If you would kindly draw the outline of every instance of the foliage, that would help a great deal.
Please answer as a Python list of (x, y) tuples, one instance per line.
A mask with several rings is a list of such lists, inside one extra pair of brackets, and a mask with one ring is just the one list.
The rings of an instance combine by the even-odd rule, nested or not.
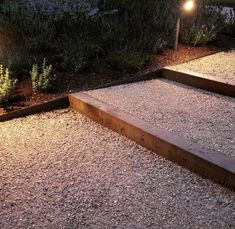
[(39, 68), (37, 64), (34, 64), (30, 73), (32, 82), (32, 86), (36, 91), (44, 93), (47, 92), (52, 89), (52, 84), (54, 77), (52, 73), (52, 65), (46, 65), (46, 59), (44, 58), (41, 69)]
[(3, 65), (0, 65), (0, 104), (7, 101), (9, 98), (11, 94), (13, 89), (14, 89), (16, 82), (16, 80), (11, 77), (11, 73), (8, 68), (4, 68)]
[(167, 36), (174, 28), (174, 16), (171, 10), (174, 1), (165, 1), (161, 0), (159, 1), (151, 0), (147, 1), (139, 0), (119, 0), (121, 1), (112, 0), (108, 1), (100, 0), (98, 4), (99, 14), (98, 12), (97, 22), (100, 28), (101, 33), (102, 46), (109, 50), (117, 49), (121, 50), (130, 48), (140, 52), (151, 52), (158, 50), (158, 44), (159, 40), (164, 40)]
[(51, 0), (49, 1), (37, 0), (32, 1), (28, 0), (5, 0), (0, 5), (0, 32), (6, 34), (9, 39), (13, 43), (12, 48), (6, 55), (6, 63), (11, 64), (14, 69), (23, 69), (28, 72), (32, 65), (32, 61), (39, 61), (43, 56), (47, 56), (54, 65), (67, 71), (78, 72), (82, 70), (88, 66), (93, 58), (103, 58), (111, 53), (115, 50), (119, 53), (128, 53), (124, 50), (132, 50), (139, 55), (143, 53), (156, 52), (162, 51), (166, 46), (169, 35), (174, 31), (174, 14), (172, 10), (178, 1), (174, 0), (170, 1), (161, 0), (157, 1), (153, 0), (146, 1), (142, 0), (112, 0), (108, 1), (102, 0), (82, 0), (77, 2), (72, 0)]
[(146, 54), (141, 53), (134, 50), (119, 50), (109, 53), (108, 58), (108, 62), (112, 68), (113, 68), (120, 71), (127, 72), (129, 73), (137, 70), (141, 68), (146, 62), (147, 61)]
[(55, 32), (54, 15), (44, 14), (42, 10), (37, 5), (33, 8), (26, 4), (24, 0), (12, 1), (14, 0), (9, 0), (3, 2), (0, 6), (0, 32), (6, 35), (11, 42), (12, 48), (8, 50), (5, 54), (5, 58), (3, 61), (12, 67), (16, 71), (20, 69), (24, 72), (28, 72), (32, 64), (33, 59), (39, 59), (42, 53), (48, 53), (52, 52), (52, 48), (53, 40), (56, 35)]
[[(44, 56), (50, 56), (50, 60), (62, 68), (67, 70), (76, 72), (83, 69), (86, 64), (87, 50), (90, 49), (90, 43), (88, 44), (87, 39), (93, 31), (87, 26), (90, 25), (88, 16), (87, 18), (88, 10), (85, 4), (87, 1), (76, 3), (70, 0), (66, 1), (60, 0), (43, 1), (37, 0), (33, 1), (25, 0), (20, 0), (16, 1), (10, 0), (0, 4), (0, 32), (7, 34), (7, 36), (14, 44), (13, 50), (11, 50), (7, 53), (5, 62), (13, 65), (14, 69), (22, 68), (22, 66), (19, 62), (25, 63), (24, 68), (27, 73), (32, 65), (32, 60), (36, 61), (41, 59)], [(15, 53), (20, 54), (15, 59)], [(29, 57), (26, 62), (25, 57)]]
[(107, 55), (108, 62), (111, 67), (121, 71), (128, 72), (135, 71), (142, 67), (146, 62), (148, 53), (156, 53), (164, 50), (168, 41), (169, 34), (173, 34), (174, 26), (174, 19), (175, 15), (171, 8), (176, 4), (177, 1), (167, 1), (159, 0), (161, 1), (150, 0), (146, 1), (140, 0), (119, 0), (121, 1), (111, 0), (109, 1), (101, 0), (98, 3), (98, 13), (96, 18), (95, 18), (100, 35), (99, 38), (101, 50)]
[(30, 54), (32, 53), (25, 54), (22, 50), (22, 52), (19, 50), (15, 50), (15, 52), (12, 52), (8, 53), (7, 59), (3, 59), (2, 61), (3, 61), (5, 65), (10, 66), (10, 67), (14, 73), (18, 78), (19, 79), (23, 76), (28, 75), (30, 68), (33, 64), (34, 55)]
[(221, 14), (221, 12), (222, 8), (219, 7), (217, 8), (203, 4), (200, 7), (193, 20), (191, 21), (186, 18), (183, 19), (183, 27), (181, 33), (181, 41), (184, 43), (189, 44), (195, 46), (201, 45), (205, 45), (209, 42), (213, 41), (217, 36), (218, 32), (222, 30), (224, 26), (224, 18)]
[(183, 30), (181, 37), (182, 42), (195, 46), (201, 45), (205, 45), (209, 42), (214, 40), (216, 38), (217, 32), (213, 26), (210, 28), (209, 28), (205, 25), (196, 25), (194, 24), (192, 28)]
[(82, 12), (78, 11), (71, 15), (65, 14), (62, 18), (60, 24), (60, 34), (57, 38), (55, 44), (55, 48), (57, 52), (56, 56), (61, 64), (61, 67), (65, 70), (74, 72), (78, 72), (84, 69), (88, 64), (89, 58), (94, 55), (99, 48), (95, 41), (95, 36), (94, 36), (96, 29), (91, 19), (86, 17), (86, 12)]
[[(148, 53), (157, 53), (163, 51), (168, 45), (173, 43), (177, 8), (179, 0), (173, 0), (169, 1), (161, 0), (89, 0), (81, 0), (77, 1), (71, 0), (33, 0), (5, 0), (0, 3), (0, 33), (9, 39), (9, 49), (4, 49), (4, 57), (0, 56), (0, 60), (17, 71), (29, 72), (33, 63), (36, 63), (45, 56), (55, 68), (71, 72), (79, 72), (83, 70), (93, 63), (93, 59), (102, 59), (106, 60), (110, 66), (121, 71), (128, 72), (137, 70), (146, 62)], [(185, 20), (181, 38), (183, 42), (195, 45), (204, 44), (215, 38), (220, 28), (218, 16), (215, 12), (210, 12), (203, 4), (193, 22)], [(206, 0), (201, 0), (201, 2), (206, 2)]]

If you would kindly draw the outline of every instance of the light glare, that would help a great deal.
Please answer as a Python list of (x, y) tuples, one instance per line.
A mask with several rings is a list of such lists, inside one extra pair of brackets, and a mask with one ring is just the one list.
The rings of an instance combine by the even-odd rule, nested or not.
[(191, 0), (192, 1), (187, 1), (184, 5), (184, 9), (187, 11), (191, 11), (194, 7), (194, 2)]

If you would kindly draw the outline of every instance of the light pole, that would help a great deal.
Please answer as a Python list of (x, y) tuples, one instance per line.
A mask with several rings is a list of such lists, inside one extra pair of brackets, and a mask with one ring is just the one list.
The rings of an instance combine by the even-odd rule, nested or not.
[(175, 40), (174, 49), (177, 50), (178, 46), (180, 28), (181, 20), (181, 15), (182, 11), (187, 12), (189, 12), (193, 10), (195, 6), (195, 4), (194, 0), (186, 0), (183, 4), (183, 6), (180, 5), (179, 14), (177, 20), (176, 27), (176, 31)]

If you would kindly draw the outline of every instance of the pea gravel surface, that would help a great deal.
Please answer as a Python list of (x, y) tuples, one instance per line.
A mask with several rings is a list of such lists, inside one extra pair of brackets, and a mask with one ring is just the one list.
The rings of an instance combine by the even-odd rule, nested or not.
[(0, 123), (0, 229), (19, 228), (87, 228), (101, 229), (110, 228), (140, 228), (234, 228), (235, 222), (235, 193), (224, 188), (208, 180), (202, 178), (158, 156), (127, 139), (95, 123), (80, 114), (70, 110), (65, 109)]
[(217, 80), (222, 80), (232, 84), (235, 85), (235, 50), (231, 50), (227, 51), (221, 52), (201, 58), (188, 62), (178, 65), (170, 67), (172, 68), (180, 71), (184, 70), (187, 70), (202, 74), (203, 77), (203, 75), (207, 78)]
[(124, 111), (155, 125), (168, 130), (174, 134), (190, 140), (206, 148), (220, 153), (229, 157), (235, 158), (235, 99), (223, 96), (197, 89), (181, 84), (163, 79), (157, 79), (143, 82), (101, 89), (87, 92), (91, 96), (117, 107)]

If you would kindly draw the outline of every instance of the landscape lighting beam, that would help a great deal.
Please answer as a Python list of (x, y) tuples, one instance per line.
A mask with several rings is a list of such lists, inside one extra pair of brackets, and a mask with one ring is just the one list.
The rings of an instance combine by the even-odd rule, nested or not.
[(186, 2), (184, 3), (182, 8), (180, 7), (179, 11), (179, 15), (177, 20), (176, 29), (176, 33), (175, 42), (174, 49), (177, 50), (178, 46), (179, 35), (180, 29), (181, 19), (181, 15), (182, 11), (184, 12), (188, 12), (192, 11), (195, 7), (195, 0), (186, 0), (188, 1), (184, 1)]

